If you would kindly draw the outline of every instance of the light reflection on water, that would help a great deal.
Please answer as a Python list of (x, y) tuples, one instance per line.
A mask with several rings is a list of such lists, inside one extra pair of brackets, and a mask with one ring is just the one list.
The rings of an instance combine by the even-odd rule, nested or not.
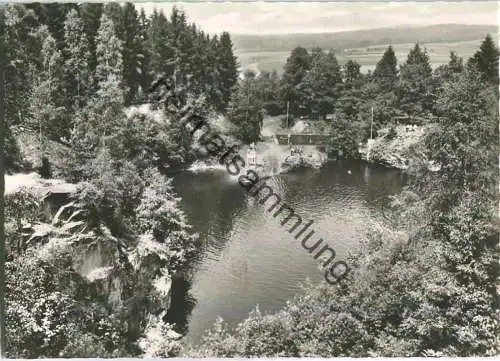
[[(218, 315), (235, 327), (258, 304), (262, 312), (269, 312), (277, 310), (300, 289), (299, 285), (308, 278), (315, 283), (323, 280), (323, 274), (319, 271), (317, 262), (271, 214), (223, 171), (219, 172), (195, 174), (185, 173), (175, 177), (174, 184), (177, 192), (182, 198), (182, 205), (195, 232), (200, 234), (203, 246), (196, 263), (196, 269), (189, 293), (196, 301), (194, 308), (185, 310), (188, 321), (187, 341), (198, 341), (205, 330), (211, 326)], [(278, 195), (302, 217), (304, 223), (312, 219), (316, 237), (320, 237), (336, 251), (338, 259), (342, 259), (348, 250), (355, 248), (371, 221), (381, 217), (380, 206), (385, 196), (396, 193), (401, 189), (405, 177), (398, 171), (354, 161), (329, 163), (322, 170), (308, 170), (272, 177), (267, 182)]]

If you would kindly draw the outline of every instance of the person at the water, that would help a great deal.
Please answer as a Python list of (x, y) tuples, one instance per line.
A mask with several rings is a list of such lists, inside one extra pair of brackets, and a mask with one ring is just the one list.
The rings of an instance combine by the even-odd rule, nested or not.
[(252, 142), (250, 145), (248, 150), (247, 151), (247, 164), (250, 166), (255, 166), (256, 164), (256, 157), (255, 144)]

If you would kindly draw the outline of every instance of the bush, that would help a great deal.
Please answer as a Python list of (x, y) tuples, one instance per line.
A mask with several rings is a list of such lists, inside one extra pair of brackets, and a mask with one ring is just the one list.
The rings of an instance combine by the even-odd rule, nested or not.
[(391, 126), (390, 130), (389, 131), (386, 136), (387, 139), (392, 140), (396, 138), (397, 134), (397, 132), (394, 126)]
[(144, 187), (143, 182), (138, 173), (139, 173), (133, 164), (127, 161), (120, 162), (113, 159), (106, 148), (103, 148), (92, 163), (87, 176), (92, 180), (87, 183), (83, 183), (79, 195), (80, 200), (89, 212), (89, 224), (96, 225), (101, 221), (108, 226), (114, 235), (120, 235), (124, 236), (129, 233), (127, 227), (134, 215), (135, 207), (139, 204), (141, 195)]
[(51, 166), (49, 161), (47, 157), (43, 156), (42, 159), (42, 163), (39, 172), (40, 176), (45, 179), (48, 179), (52, 177)]
[(5, 196), (5, 211), (6, 245), (6, 254), (12, 254), (14, 250), (19, 254), (22, 250), (23, 237), (22, 230), (23, 224), (26, 223), (30, 224), (38, 221), (43, 220), (43, 213), (37, 199), (25, 189), (22, 189), (11, 195)]
[(264, 107), (266, 111), (269, 116), (277, 116), (283, 113), (280, 105), (278, 102), (272, 101), (273, 102), (268, 102), (264, 104)]

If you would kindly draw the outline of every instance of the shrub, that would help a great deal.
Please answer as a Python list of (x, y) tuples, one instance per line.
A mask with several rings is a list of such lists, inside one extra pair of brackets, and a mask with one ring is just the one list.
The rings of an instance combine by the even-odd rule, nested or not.
[(268, 102), (264, 104), (264, 107), (266, 111), (269, 116), (277, 116), (283, 113), (280, 105), (278, 102), (272, 101), (273, 102)]
[(390, 130), (389, 131), (386, 136), (387, 139), (392, 140), (396, 138), (397, 134), (397, 132), (394, 126), (391, 126)]

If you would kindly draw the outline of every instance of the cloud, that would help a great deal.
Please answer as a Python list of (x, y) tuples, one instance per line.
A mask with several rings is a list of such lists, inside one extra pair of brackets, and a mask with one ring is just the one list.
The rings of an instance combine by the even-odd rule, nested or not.
[(423, 26), (437, 24), (481, 24), (494, 25), (498, 24), (498, 3), (489, 1), (476, 1), (472, 2), (391, 2), (387, 3), (367, 2), (317, 2), (313, 3), (297, 2), (246, 2), (158, 3), (136, 3), (137, 8), (143, 7), (148, 15), (155, 9), (162, 10), (168, 15), (174, 5), (185, 10), (190, 21), (193, 21), (208, 33), (219, 33), (223, 31), (228, 31), (232, 33), (249, 34), (317, 33), (399, 26)]

